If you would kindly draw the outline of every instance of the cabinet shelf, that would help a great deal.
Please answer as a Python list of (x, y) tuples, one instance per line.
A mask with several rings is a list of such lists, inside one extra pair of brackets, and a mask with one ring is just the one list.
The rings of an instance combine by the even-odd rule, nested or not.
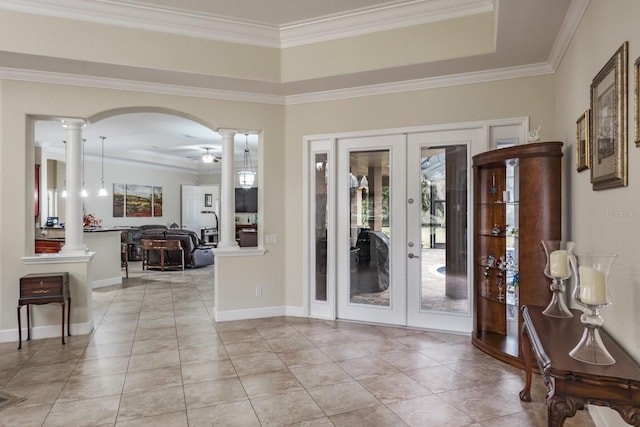
[[(522, 324), (522, 320), (519, 308), (523, 305), (546, 306), (552, 296), (544, 273), (546, 258), (541, 244), (541, 240), (561, 240), (561, 174), (562, 142), (544, 142), (509, 147), (482, 153), (473, 157), (474, 196), (474, 250), (476, 261), (474, 265), (475, 317), (472, 343), (493, 357), (522, 368), (522, 360), (519, 351), (519, 334)], [(489, 289), (491, 293), (487, 295), (487, 266), (480, 259), (490, 255), (512, 260), (517, 269), (503, 272), (505, 300), (498, 300), (497, 275), (500, 269), (496, 267), (489, 267)], [(518, 293), (515, 299), (507, 300), (506, 295), (510, 279), (516, 272), (518, 276)], [(507, 202), (496, 200), (496, 194), (491, 194), (488, 189), (494, 187), (500, 196), (506, 190), (518, 199)], [(492, 234), (491, 230), (496, 224), (501, 228), (509, 226), (504, 233)], [(532, 182), (541, 182), (538, 186), (526, 186)], [(517, 230), (517, 234), (511, 234), (511, 230)]]

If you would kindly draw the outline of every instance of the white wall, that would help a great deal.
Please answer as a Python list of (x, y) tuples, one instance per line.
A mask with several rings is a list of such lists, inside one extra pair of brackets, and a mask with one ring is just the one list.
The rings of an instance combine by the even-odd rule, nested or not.
[[(640, 149), (634, 145), (634, 100), (633, 64), (640, 54), (640, 33), (637, 28), (637, 18), (640, 14), (640, 3), (634, 0), (592, 0), (556, 73), (556, 99), (559, 134), (567, 143), (564, 162), (565, 192), (563, 217), (565, 221), (565, 238), (575, 240), (577, 251), (589, 251), (619, 255), (612, 266), (611, 277), (613, 305), (603, 311), (605, 329), (640, 363), (640, 357), (640, 266), (637, 261), (640, 245), (637, 238), (640, 234), (640, 199), (637, 195), (640, 188)], [(575, 137), (576, 121), (590, 106), (590, 82), (624, 41), (629, 41), (628, 132), (628, 187), (597, 191), (593, 191), (590, 181), (590, 171), (577, 173), (575, 167)], [(618, 414), (611, 410), (598, 408), (597, 413), (602, 414), (608, 426), (625, 426)]]

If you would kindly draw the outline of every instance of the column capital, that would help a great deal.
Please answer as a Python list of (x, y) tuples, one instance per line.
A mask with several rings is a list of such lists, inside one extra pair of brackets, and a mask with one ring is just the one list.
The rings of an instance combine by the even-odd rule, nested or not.
[(241, 130), (237, 129), (227, 128), (220, 128), (216, 131), (222, 136), (231, 136), (231, 137), (235, 136), (235, 134), (241, 133)]
[(83, 119), (77, 118), (60, 118), (61, 123), (63, 128), (72, 129), (81, 129), (85, 127), (87, 122)]

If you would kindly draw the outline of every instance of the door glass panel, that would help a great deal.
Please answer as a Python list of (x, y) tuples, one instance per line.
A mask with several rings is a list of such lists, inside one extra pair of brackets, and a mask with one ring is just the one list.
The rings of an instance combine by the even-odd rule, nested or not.
[(460, 313), (469, 313), (467, 265), (467, 149), (464, 145), (441, 147), (422, 147), (421, 153), (421, 310)]
[(327, 165), (328, 155), (325, 153), (320, 153), (315, 155), (315, 172), (313, 180), (315, 185), (315, 204), (314, 208), (315, 212), (315, 271), (315, 300), (320, 301), (327, 301), (327, 210), (328, 204), (327, 197), (328, 181), (327, 183), (328, 173)]
[(391, 234), (389, 218), (390, 192), (389, 180), (390, 174), (390, 150), (374, 150), (350, 152), (349, 161), (350, 235), (350, 303), (383, 306), (390, 306), (390, 240)]

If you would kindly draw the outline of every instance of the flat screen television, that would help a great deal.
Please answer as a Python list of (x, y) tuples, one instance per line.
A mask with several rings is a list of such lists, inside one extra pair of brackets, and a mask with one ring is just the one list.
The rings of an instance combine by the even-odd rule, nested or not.
[(245, 189), (239, 188), (235, 188), (235, 212), (246, 213), (254, 213), (258, 212), (258, 189), (256, 188)]

